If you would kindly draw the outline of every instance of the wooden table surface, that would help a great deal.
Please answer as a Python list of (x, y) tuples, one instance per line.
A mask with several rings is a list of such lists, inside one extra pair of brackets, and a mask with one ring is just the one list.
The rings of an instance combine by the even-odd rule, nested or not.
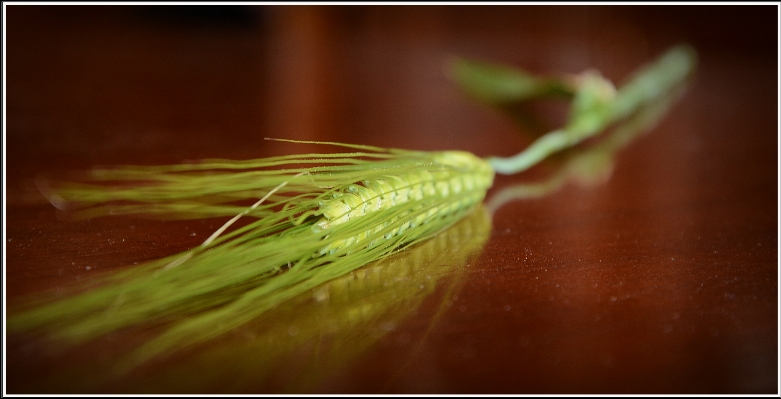
[[(700, 52), (699, 70), (684, 96), (657, 125), (610, 157), (587, 157), (598, 143), (571, 154), (584, 162), (575, 170), (550, 161), (517, 176), (498, 176), (484, 206), (452, 229), (388, 262), (369, 266), (288, 303), (225, 336), (193, 349), (149, 362), (119, 377), (106, 371), (124, 354), (149, 337), (145, 330), (120, 333), (75, 349), (54, 348), (28, 336), (5, 335), (5, 388), (7, 393), (679, 393), (778, 393), (778, 137), (777, 6), (635, 6), (265, 7), (237, 6), (221, 8), (8, 5), (6, 18), (5, 219), (5, 303), (194, 247), (226, 220), (162, 221), (121, 217), (65, 222), (32, 186), (36, 173), (120, 164), (167, 164), (202, 158), (247, 159), (302, 151), (302, 146), (264, 141), (264, 137), (334, 141), (423, 150), (460, 149), (482, 156), (515, 154), (530, 143), (528, 133), (504, 115), (468, 99), (447, 78), (444, 65), (455, 55), (514, 65), (536, 73), (576, 73), (594, 67), (616, 83), (675, 43), (689, 42)], [(543, 121), (553, 127), (564, 122), (561, 104), (539, 106)], [(499, 204), (501, 191), (516, 186), (514, 200)], [(584, 175), (584, 164), (598, 169)], [(311, 301), (326, 292), (327, 300)]]

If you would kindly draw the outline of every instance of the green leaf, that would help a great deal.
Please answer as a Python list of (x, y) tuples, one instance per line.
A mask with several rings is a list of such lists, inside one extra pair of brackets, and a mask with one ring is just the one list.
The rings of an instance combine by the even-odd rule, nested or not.
[(450, 77), (469, 95), (480, 101), (492, 105), (503, 105), (525, 101), (541, 97), (567, 97), (573, 95), (573, 89), (564, 79), (541, 77), (534, 76), (524, 71), (507, 66), (459, 58), (452, 62), (450, 69)]

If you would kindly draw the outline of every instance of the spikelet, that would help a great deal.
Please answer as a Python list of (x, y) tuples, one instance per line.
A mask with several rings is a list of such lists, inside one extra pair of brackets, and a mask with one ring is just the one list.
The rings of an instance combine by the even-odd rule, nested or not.
[[(99, 287), (85, 293), (26, 310), (9, 320), (10, 331), (47, 329), (68, 342), (77, 343), (132, 325), (156, 325), (185, 315), (199, 315), (174, 324), (159, 341), (197, 343), (239, 326), (258, 314), (308, 290), (437, 233), (455, 223), (481, 202), (492, 183), (493, 171), (484, 160), (464, 152), (420, 152), (349, 145), (360, 152), (269, 158), (246, 163), (224, 161), (164, 167), (129, 167), (91, 172), (91, 180), (112, 183), (112, 189), (87, 183), (47, 182), (46, 190), (50, 199), (61, 207), (78, 206), (70, 215), (79, 218), (108, 214), (138, 213), (159, 216), (219, 216), (237, 209), (230, 201), (251, 196), (261, 199), (247, 207), (200, 246), (190, 251), (107, 277)], [(239, 215), (258, 219), (228, 233), (222, 234)]]

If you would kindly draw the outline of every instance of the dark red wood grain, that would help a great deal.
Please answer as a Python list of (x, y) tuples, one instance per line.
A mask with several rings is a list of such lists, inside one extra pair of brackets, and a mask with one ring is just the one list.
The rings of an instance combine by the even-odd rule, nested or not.
[[(512, 64), (539, 73), (576, 73), (593, 66), (615, 82), (671, 45), (688, 41), (701, 53), (698, 74), (682, 99), (658, 125), (617, 154), (610, 178), (591, 186), (570, 180), (546, 195), (509, 202), (495, 211), (484, 229), (464, 230), (391, 266), (360, 286), (348, 282), (354, 303), (339, 300), (337, 285), (329, 286), (330, 300), (314, 303), (303, 299), (207, 345), (146, 364), (122, 378), (108, 378), (106, 371), (120, 355), (147, 338), (151, 331), (124, 331), (59, 356), (50, 353), (49, 345), (29, 337), (6, 336), (6, 389), (8, 393), (537, 393), (710, 394), (778, 392), (778, 121), (777, 8), (773, 6), (640, 6), (260, 7), (241, 6), (217, 9), (105, 6), (6, 6), (5, 303), (196, 246), (225, 220), (167, 221), (115, 217), (65, 223), (36, 191), (32, 180), (37, 173), (111, 164), (156, 164), (203, 158), (247, 159), (313, 149), (262, 140), (266, 137), (335, 141), (424, 150), (461, 149), (480, 155), (511, 155), (530, 142), (510, 120), (464, 97), (445, 76), (445, 61), (456, 55)], [(555, 163), (547, 163), (518, 176), (498, 177), (488, 200), (506, 187), (543, 181), (557, 172)], [(548, 123), (561, 124), (559, 108), (541, 108)]]

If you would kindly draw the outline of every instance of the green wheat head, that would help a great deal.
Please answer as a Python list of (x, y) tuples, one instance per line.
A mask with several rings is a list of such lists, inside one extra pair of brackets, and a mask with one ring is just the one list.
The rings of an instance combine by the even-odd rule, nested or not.
[[(145, 345), (139, 363), (161, 353), (204, 342), (244, 324), (268, 310), (318, 286), (438, 234), (468, 215), (485, 197), (496, 173), (516, 173), (526, 170), (552, 154), (574, 146), (664, 97), (685, 81), (695, 67), (696, 53), (688, 46), (676, 46), (637, 73), (619, 89), (596, 72), (588, 71), (575, 78), (536, 78), (523, 72), (482, 63), (459, 61), (454, 68), (454, 80), (481, 101), (504, 104), (551, 96), (571, 99), (571, 112), (564, 127), (541, 136), (516, 157), (483, 159), (462, 151), (423, 152), (333, 143), (345, 152), (281, 156), (247, 161), (207, 160), (197, 163), (149, 167), (129, 166), (83, 172), (66, 181), (40, 177), (37, 185), (52, 204), (74, 219), (129, 214), (166, 219), (233, 217), (197, 248), (91, 281), (95, 288), (58, 300), (45, 295), (31, 297), (10, 309), (7, 327), (10, 333), (40, 333), (66, 344), (78, 344), (127, 327), (166, 327), (163, 333)], [(247, 224), (230, 230), (231, 225), (241, 217), (252, 220)]]

